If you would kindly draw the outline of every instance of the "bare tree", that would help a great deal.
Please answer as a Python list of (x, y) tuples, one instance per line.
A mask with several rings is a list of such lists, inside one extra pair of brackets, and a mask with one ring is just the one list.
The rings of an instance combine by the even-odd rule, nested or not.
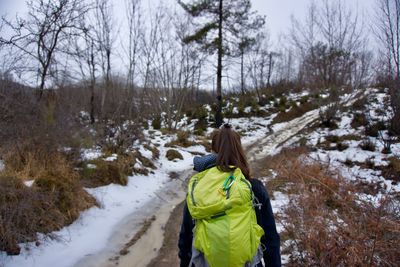
[(105, 90), (103, 90), (101, 101), (101, 113), (103, 113), (104, 106), (107, 93), (110, 91), (111, 85), (111, 58), (113, 51), (114, 46), (115, 32), (112, 32), (115, 30), (112, 12), (112, 7), (109, 2), (109, 0), (96, 0), (95, 5), (95, 28), (96, 37), (98, 48), (100, 52), (102, 70), (105, 86)]
[(90, 122), (93, 124), (95, 121), (95, 90), (98, 73), (97, 75), (97, 71), (100, 63), (99, 60), (99, 51), (97, 45), (95, 34), (93, 27), (86, 21), (82, 21), (82, 28), (86, 29), (84, 30), (82, 35), (75, 39), (72, 45), (74, 48), (72, 55), (75, 60), (76, 64), (79, 68), (81, 76), (83, 80), (88, 86), (90, 90)]
[(319, 87), (341, 86), (346, 85), (351, 86), (352, 88), (360, 86), (368, 81), (369, 75), (371, 54), (366, 48), (367, 40), (363, 31), (363, 24), (360, 20), (357, 13), (353, 13), (351, 9), (346, 6), (344, 0), (339, 0), (331, 1), (325, 0), (318, 4), (314, 1), (309, 7), (307, 16), (304, 24), (292, 17), (292, 29), (290, 35), (291, 42), (300, 54), (299, 62), (300, 60), (299, 78), (308, 85), (313, 85)]
[(141, 0), (126, 0), (125, 4), (126, 8), (126, 15), (128, 22), (128, 43), (127, 50), (128, 64), (128, 68), (127, 81), (128, 87), (133, 88), (135, 83), (135, 77), (137, 69), (139, 53), (140, 53), (140, 39), (143, 32), (142, 25), (143, 23), (142, 19)]
[(383, 47), (383, 53), (386, 58), (388, 74), (390, 78), (400, 79), (400, 0), (377, 0), (376, 19), (377, 22), (374, 26), (374, 31), (376, 35), (381, 43)]
[(186, 88), (191, 89), (191, 95), (192, 99), (195, 99), (194, 90), (199, 88), (199, 82), (201, 78), (201, 67), (205, 60), (206, 56), (199, 52), (199, 47), (193, 43), (185, 44), (185, 37), (190, 33), (191, 29), (190, 18), (187, 14), (183, 14), (183, 20), (181, 15), (175, 14), (174, 26), (176, 30), (176, 36), (180, 52), (179, 76), (178, 83), (178, 88)]
[(14, 22), (3, 19), (4, 23), (11, 28), (13, 32), (12, 37), (6, 40), (0, 36), (0, 43), (7, 44), (16, 48), (25, 55), (33, 59), (38, 66), (37, 70), (39, 97), (40, 101), (43, 91), (46, 87), (46, 83), (52, 70), (56, 65), (56, 54), (65, 51), (65, 45), (72, 36), (77, 34), (81, 30), (78, 23), (80, 19), (87, 11), (88, 7), (83, 4), (82, 1), (74, 0), (47, 1), (43, 0), (33, 0), (26, 3), (29, 8), (28, 14), (26, 20), (19, 17)]
[(269, 35), (265, 33), (260, 33), (255, 40), (254, 45), (251, 50), (248, 54), (246, 62), (247, 67), (247, 71), (249, 74), (252, 86), (256, 91), (259, 101), (261, 101), (260, 89), (270, 86), (270, 81), (273, 70), (274, 65), (275, 65), (274, 61), (275, 53), (269, 50)]

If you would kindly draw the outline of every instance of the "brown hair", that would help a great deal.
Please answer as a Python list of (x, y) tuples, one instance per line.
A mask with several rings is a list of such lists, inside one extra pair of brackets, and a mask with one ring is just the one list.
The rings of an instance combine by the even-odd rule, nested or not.
[(217, 167), (222, 171), (229, 172), (233, 170), (230, 166), (234, 166), (240, 169), (246, 178), (250, 180), (250, 171), (248, 163), (246, 159), (244, 151), (241, 144), (240, 135), (233, 130), (229, 124), (225, 124), (222, 128), (213, 134), (212, 141), (212, 150), (218, 154), (217, 159)]

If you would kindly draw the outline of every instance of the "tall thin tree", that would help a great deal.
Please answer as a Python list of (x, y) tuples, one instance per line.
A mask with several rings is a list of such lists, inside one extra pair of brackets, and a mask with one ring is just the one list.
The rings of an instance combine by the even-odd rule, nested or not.
[(199, 43), (205, 52), (212, 54), (217, 53), (217, 69), (216, 73), (217, 79), (216, 89), (217, 97), (217, 105), (215, 117), (215, 121), (217, 128), (223, 123), (222, 111), (222, 84), (223, 58), (232, 54), (240, 41), (240, 36), (243, 36), (243, 33), (258, 29), (265, 23), (264, 17), (258, 15), (251, 10), (251, 4), (250, 0), (226, 0), (210, 1), (192, 0), (189, 4), (179, 0), (177, 1), (188, 14), (197, 20), (196, 28), (193, 34), (188, 35), (185, 39), (185, 43), (195, 42)]

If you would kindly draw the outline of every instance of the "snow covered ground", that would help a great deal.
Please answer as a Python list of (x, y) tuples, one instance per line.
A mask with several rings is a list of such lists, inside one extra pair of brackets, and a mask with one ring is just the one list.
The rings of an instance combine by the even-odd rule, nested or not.
[[(72, 224), (55, 233), (57, 239), (52, 241), (42, 240), (40, 246), (36, 247), (33, 243), (24, 245), (20, 255), (0, 257), (0, 266), (3, 259), (5, 266), (14, 267), (29, 266), (55, 266), (66, 267), (73, 266), (80, 262), (81, 267), (83, 257), (97, 254), (110, 245), (111, 240), (117, 229), (126, 218), (131, 217), (144, 218), (141, 212), (160, 192), (174, 183), (169, 176), (171, 172), (181, 173), (192, 168), (192, 160), (195, 153), (206, 154), (205, 148), (199, 145), (186, 148), (179, 147), (175, 148), (183, 155), (183, 160), (168, 161), (165, 157), (166, 151), (170, 148), (163, 146), (175, 138), (170, 135), (164, 135), (159, 131), (145, 130), (144, 134), (150, 142), (160, 150), (160, 159), (155, 162), (157, 169), (147, 176), (139, 175), (129, 176), (128, 186), (110, 185), (86, 190), (100, 202), (101, 208), (94, 207), (82, 213), (79, 219)], [(295, 145), (301, 138), (305, 138), (308, 145), (315, 147), (330, 135), (340, 136), (361, 134), (362, 129), (352, 129), (351, 124), (353, 117), (350, 111), (342, 114), (338, 123), (339, 128), (335, 130), (318, 128), (314, 131), (300, 134), (298, 133), (319, 118), (319, 110), (312, 110), (300, 117), (288, 122), (276, 124), (271, 127), (271, 123), (276, 114), (265, 117), (255, 117), (230, 119), (229, 123), (242, 135), (242, 142), (248, 149), (249, 160), (253, 161), (269, 155), (277, 154), (282, 147)], [(370, 160), (377, 166), (386, 166), (388, 156), (400, 156), (400, 142), (392, 146), (392, 154), (384, 155), (380, 152), (383, 147), (377, 138), (370, 138), (376, 145), (376, 151), (364, 151), (359, 147), (361, 140), (352, 140), (344, 141), (348, 147), (342, 151), (318, 148), (310, 154), (310, 158), (328, 163), (330, 167), (341, 171), (342, 175), (350, 180), (361, 179), (370, 182), (381, 183), (386, 190), (400, 192), (400, 185), (385, 179), (378, 170), (367, 169), (356, 165), (350, 167), (345, 164), (347, 159), (360, 163)], [(274, 212), (279, 212), (287, 203), (288, 199), (286, 195), (280, 192), (275, 192), (271, 202)], [(93, 149), (82, 151), (82, 158), (88, 160), (98, 158), (103, 156), (100, 150)], [(143, 156), (151, 158), (151, 152), (141, 144), (134, 144)], [(342, 100), (350, 104), (355, 100), (351, 95)], [(372, 110), (383, 108), (378, 102), (371, 105)], [(115, 160), (116, 155), (112, 155), (103, 159), (109, 161)], [(373, 111), (371, 118), (378, 117)], [(184, 127), (190, 130), (193, 124)], [(385, 97), (377, 94), (378, 99)], [(289, 96), (294, 99), (300, 96)], [(206, 133), (212, 132), (211, 127)], [(0, 170), (3, 164), (0, 160)]]
[[(170, 177), (170, 172), (182, 173), (193, 168), (192, 163), (193, 156), (189, 151), (205, 153), (204, 146), (194, 146), (187, 148), (176, 148), (183, 156), (183, 160), (168, 161), (165, 157), (167, 149), (164, 145), (172, 140), (173, 136), (162, 135), (159, 131), (145, 131), (146, 135), (151, 136), (151, 142), (158, 145), (160, 153), (160, 158), (156, 163), (157, 169), (151, 172), (148, 176), (140, 175), (129, 176), (127, 186), (113, 184), (95, 188), (85, 189), (99, 201), (101, 207), (93, 207), (83, 212), (74, 223), (54, 233), (56, 240), (49, 240), (42, 235), (39, 247), (33, 243), (21, 244), (21, 253), (17, 256), (6, 256), (0, 253), (0, 263), (8, 267), (38, 267), (51, 266), (66, 267), (73, 266), (85, 256), (96, 254), (111, 245), (110, 241), (123, 220), (129, 217), (134, 218), (140, 225), (149, 215), (150, 210), (142, 211), (145, 207), (155, 209), (160, 208), (152, 204), (165, 188), (176, 187), (176, 183)], [(82, 150), (82, 158), (86, 160), (92, 160), (103, 156), (101, 151), (97, 149)], [(139, 144), (139, 150), (143, 155), (151, 158), (151, 152)], [(112, 155), (103, 159), (107, 161), (115, 160), (116, 155)]]

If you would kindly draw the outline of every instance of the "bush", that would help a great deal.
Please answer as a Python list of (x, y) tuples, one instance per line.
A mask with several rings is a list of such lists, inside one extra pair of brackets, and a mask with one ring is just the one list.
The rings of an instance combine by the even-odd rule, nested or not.
[(284, 96), (282, 96), (279, 101), (279, 104), (277, 105), (285, 107), (287, 103), (287, 98)]
[(371, 152), (375, 151), (376, 147), (374, 142), (369, 139), (365, 139), (367, 140), (362, 141), (359, 146), (362, 149), (367, 151), (371, 151)]
[(156, 146), (152, 146), (148, 144), (144, 144), (143, 147), (152, 152), (152, 159), (154, 160), (159, 159), (160, 153), (160, 152)]
[(173, 161), (175, 159), (179, 159), (183, 160), (183, 158), (182, 154), (178, 151), (174, 149), (169, 149), (168, 151), (167, 149), (166, 156), (169, 161)]
[(351, 127), (355, 129), (362, 126), (366, 126), (368, 123), (368, 121), (364, 113), (355, 113), (353, 119), (351, 123)]
[(141, 162), (143, 166), (147, 168), (156, 169), (156, 167), (153, 162), (153, 161), (145, 157), (138, 151), (136, 151), (133, 155)]
[[(21, 155), (16, 156), (8, 155), (7, 160), (8, 164), (5, 171), (0, 173), (0, 250), (4, 250), (11, 254), (19, 254), (19, 250), (18, 243), (35, 241), (37, 232), (46, 234), (60, 229), (64, 226), (71, 223), (78, 218), (80, 212), (96, 204), (96, 200), (85, 191), (78, 179), (78, 175), (62, 154), (55, 152), (47, 155), (42, 151), (26, 153), (26, 150), (23, 155), (30, 157), (22, 157), (26, 160), (18, 161), (21, 160)], [(32, 187), (28, 187), (23, 184), (21, 179), (34, 179), (34, 183)]]
[(333, 129), (337, 128), (337, 125), (335, 121), (337, 117), (336, 117), (340, 108), (340, 103), (337, 101), (335, 101), (327, 105), (325, 109), (321, 109), (319, 113), (319, 115), (322, 126), (327, 127), (331, 129)]
[(302, 96), (299, 102), (301, 103), (299, 104), (304, 104), (308, 102), (309, 98), (309, 96), (305, 95), (307, 96)]
[(340, 141), (340, 137), (336, 135), (329, 135), (325, 137), (326, 140), (330, 142), (336, 143)]
[(278, 155), (279, 159), (275, 160), (276, 164), (273, 168), (277, 176), (273, 179), (285, 184), (285, 190), (289, 199), (281, 214), (276, 214), (277, 221), (282, 224), (284, 230), (281, 234), (281, 239), (284, 240), (282, 254), (289, 254), (287, 266), (380, 266), (383, 262), (388, 266), (395, 266), (400, 255), (397, 245), (400, 241), (400, 235), (398, 235), (398, 223), (400, 219), (396, 206), (396, 196), (388, 194), (377, 203), (368, 201), (359, 197), (360, 187), (332, 172), (327, 166), (311, 163), (307, 164), (291, 152), (284, 155)]
[[(88, 162), (96, 167), (89, 167), (86, 163), (83, 167), (81, 174), (81, 178), (82, 184), (86, 187), (97, 187), (107, 185), (114, 183), (114, 184), (127, 185), (127, 174), (129, 168), (124, 166), (118, 166), (117, 162), (111, 161), (106, 161), (102, 159), (97, 159)], [(123, 171), (124, 167), (126, 169)]]
[(310, 103), (306, 103), (303, 105), (301, 105), (293, 108), (287, 112), (285, 112), (285, 107), (279, 107), (279, 111), (282, 111), (273, 119), (272, 124), (277, 123), (289, 121), (293, 119), (297, 118), (303, 115), (307, 112), (316, 108), (318, 107), (314, 104)]
[(193, 114), (192, 115), (192, 119), (206, 120), (208, 116), (208, 110), (203, 106), (199, 106), (201, 107), (196, 108)]
[(44, 194), (25, 186), (20, 179), (12, 176), (8, 176), (3, 173), (0, 177), (0, 250), (5, 251), (10, 255), (17, 255), (21, 252), (18, 243), (35, 241), (37, 232), (47, 233), (53, 230), (61, 228), (63, 224), (63, 217), (61, 213), (54, 209), (50, 195)]
[(49, 194), (52, 198), (56, 209), (63, 215), (65, 224), (70, 224), (79, 217), (80, 212), (92, 206), (96, 203), (95, 199), (84, 190), (78, 179), (77, 175), (65, 177), (55, 173), (50, 172), (35, 180), (34, 187), (44, 194)]
[(161, 128), (161, 116), (157, 116), (153, 119), (152, 124), (153, 129), (160, 130)]
[(165, 147), (172, 147), (176, 146), (187, 147), (195, 145), (196, 143), (192, 141), (189, 141), (189, 132), (180, 130), (179, 130), (177, 132), (177, 138), (174, 140), (170, 142), (165, 144)]
[(365, 134), (372, 137), (378, 137), (379, 135), (379, 131), (385, 130), (386, 128), (386, 126), (384, 122), (380, 121), (378, 122), (377, 122), (367, 126), (365, 129)]
[(400, 182), (400, 158), (394, 157), (389, 157), (388, 159), (389, 163), (388, 166), (383, 167), (382, 170), (382, 175), (387, 179), (389, 179), (395, 181)]
[(194, 128), (194, 134), (199, 135), (203, 135), (206, 130), (207, 130), (208, 124), (207, 120), (205, 119), (200, 119), (195, 123)]
[(343, 151), (349, 148), (349, 145), (345, 143), (341, 142), (337, 143), (337, 146), (336, 146), (339, 151)]
[(355, 110), (363, 111), (364, 110), (367, 103), (367, 98), (364, 96), (363, 96), (359, 98), (352, 104), (352, 109)]

